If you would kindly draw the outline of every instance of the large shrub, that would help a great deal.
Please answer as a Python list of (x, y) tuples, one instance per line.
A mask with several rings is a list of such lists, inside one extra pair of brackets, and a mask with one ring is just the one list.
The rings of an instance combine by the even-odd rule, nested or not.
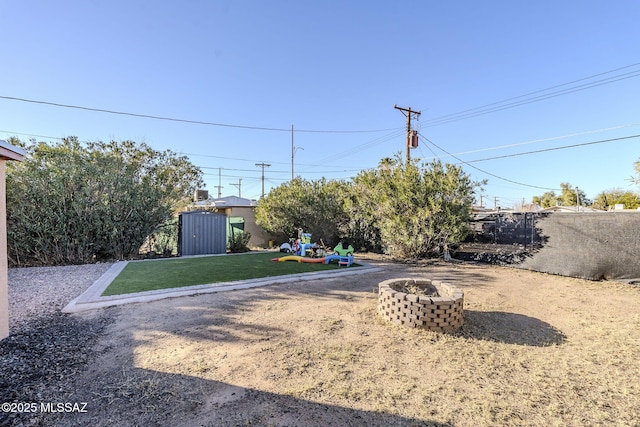
[(329, 181), (324, 179), (308, 181), (299, 177), (271, 190), (265, 197), (261, 198), (256, 211), (256, 222), (267, 232), (282, 240), (297, 236), (297, 231), (300, 227), (306, 232), (313, 233), (313, 241), (322, 241), (329, 245), (336, 244), (344, 231), (347, 218), (344, 209), (344, 199), (349, 185), (341, 181)]
[(298, 178), (271, 190), (269, 194), (261, 200), (256, 213), (258, 224), (271, 233), (280, 233), (281, 238), (296, 235), (297, 228), (313, 233), (315, 238), (323, 238), (328, 245), (336, 243), (339, 237), (346, 237), (357, 250), (385, 251), (400, 258), (417, 258), (442, 254), (446, 250), (462, 241), (467, 234), (475, 184), (456, 166), (437, 162), (420, 164), (413, 162), (405, 165), (400, 158), (383, 160), (378, 168), (361, 172), (350, 182), (320, 180), (308, 181)]
[[(57, 144), (33, 143), (25, 147), (29, 153), (23, 163), (12, 162), (7, 173), (7, 199), (8, 253), (11, 265), (48, 265), (86, 263), (102, 258), (121, 259), (136, 254), (148, 235), (171, 217), (173, 209), (202, 183), (200, 170), (192, 165), (185, 157), (179, 157), (170, 151), (158, 152), (143, 144), (137, 144), (131, 141), (81, 144), (74, 138), (68, 138)], [(12, 139), (13, 144), (21, 143)]]
[(418, 258), (442, 254), (446, 250), (462, 241), (467, 234), (475, 184), (463, 172), (460, 167), (439, 162), (419, 164), (413, 162), (404, 165), (399, 159), (387, 160), (376, 169), (361, 172), (354, 180), (352, 196), (348, 202), (350, 215), (353, 219), (353, 229), (372, 246), (379, 245), (388, 253), (401, 258)]

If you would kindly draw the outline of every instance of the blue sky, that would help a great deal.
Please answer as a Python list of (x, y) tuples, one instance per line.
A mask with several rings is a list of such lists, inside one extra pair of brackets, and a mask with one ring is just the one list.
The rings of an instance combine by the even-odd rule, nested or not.
[[(634, 0), (600, 1), (401, 1), (142, 1), (0, 1), (2, 29), (0, 80), (0, 137), (45, 140), (74, 135), (82, 141), (130, 139), (185, 154), (204, 171), (208, 191), (216, 197), (221, 173), (222, 195), (239, 195), (256, 199), (261, 193), (260, 168), (255, 164), (265, 162), (266, 191), (291, 179), (292, 125), (295, 150), (294, 173), (308, 179), (354, 177), (362, 169), (375, 167), (380, 159), (404, 151), (406, 118), (394, 105), (421, 111), (421, 116), (412, 122), (423, 137), (411, 157), (458, 163), (476, 180), (489, 179), (483, 191), (484, 205), (510, 207), (568, 182), (583, 189), (590, 198), (607, 189), (639, 190), (628, 180), (640, 155), (640, 137), (597, 143), (597, 141), (640, 135), (640, 25), (640, 3)], [(50, 103), (183, 120), (163, 120), (55, 106)]]

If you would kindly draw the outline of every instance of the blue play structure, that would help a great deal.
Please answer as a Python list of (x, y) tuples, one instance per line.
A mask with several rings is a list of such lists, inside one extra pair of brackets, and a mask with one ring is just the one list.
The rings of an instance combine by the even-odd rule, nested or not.
[(302, 229), (298, 229), (298, 238), (294, 240), (295, 239), (290, 239), (290, 243), (283, 243), (280, 247), (281, 252), (291, 253), (295, 255), (303, 256), (307, 256), (308, 251), (312, 255), (318, 255), (318, 251), (320, 247), (315, 243), (311, 243), (311, 233), (303, 233)]
[(343, 256), (337, 254), (333, 254), (331, 255), (326, 255), (324, 259), (324, 263), (327, 264), (334, 260), (337, 260), (339, 266), (343, 266), (348, 267), (352, 265), (353, 263), (353, 259), (354, 259), (353, 255)]

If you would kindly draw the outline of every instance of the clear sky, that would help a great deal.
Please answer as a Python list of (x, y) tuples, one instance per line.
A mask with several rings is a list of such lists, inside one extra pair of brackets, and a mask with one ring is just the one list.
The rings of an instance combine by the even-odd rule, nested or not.
[[(70, 0), (66, 1), (0, 0), (1, 33), (0, 48), (0, 138), (49, 140), (74, 135), (82, 141), (130, 139), (185, 154), (205, 172), (206, 187), (214, 197), (220, 182), (223, 195), (261, 196), (261, 168), (255, 164), (265, 162), (265, 190), (291, 179), (292, 125), (295, 160), (294, 173), (308, 179), (353, 177), (362, 169), (375, 167), (381, 158), (404, 154), (406, 118), (394, 105), (421, 111), (420, 119), (412, 121), (421, 136), (419, 147), (411, 151), (412, 157), (458, 163), (476, 180), (489, 179), (483, 193), (484, 206), (511, 207), (566, 182), (583, 189), (590, 199), (606, 189), (639, 190), (629, 182), (635, 161), (640, 160), (640, 137), (601, 142), (640, 134), (640, 4), (637, 0), (445, 1), (420, 0), (394, 1), (266, 1), (258, 0), (210, 1)], [(134, 115), (156, 116), (174, 120), (153, 119)], [(135, 114), (113, 114), (85, 108)]]

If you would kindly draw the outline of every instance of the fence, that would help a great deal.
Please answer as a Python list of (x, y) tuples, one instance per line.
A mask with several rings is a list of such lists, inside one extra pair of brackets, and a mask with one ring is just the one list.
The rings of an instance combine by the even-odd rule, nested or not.
[(493, 214), (483, 219), (478, 221), (478, 229), (481, 239), (492, 243), (503, 244), (535, 245), (541, 242), (541, 238), (535, 225), (536, 221), (536, 217), (541, 215), (534, 213), (501, 213), (497, 214)]
[(483, 237), (494, 243), (526, 245), (527, 249), (526, 256), (520, 258), (517, 267), (536, 271), (595, 280), (607, 279), (632, 281), (640, 280), (640, 212), (631, 212), (573, 213), (543, 213), (499, 214), (495, 217), (484, 219)]

